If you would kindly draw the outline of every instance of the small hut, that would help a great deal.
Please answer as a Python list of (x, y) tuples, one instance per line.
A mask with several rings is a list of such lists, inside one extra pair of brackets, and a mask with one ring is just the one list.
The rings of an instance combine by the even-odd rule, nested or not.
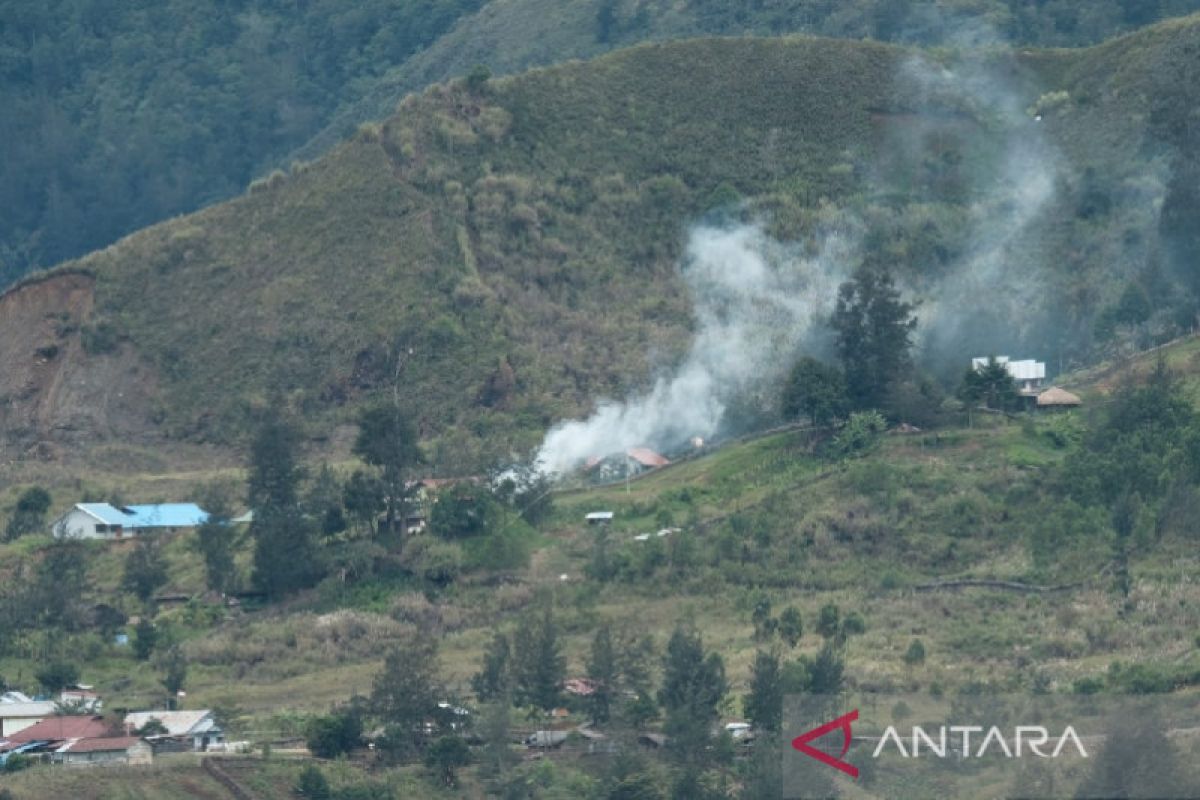
[(1081, 399), (1076, 395), (1058, 387), (1051, 387), (1037, 396), (1037, 408), (1044, 409), (1074, 408), (1081, 405)]

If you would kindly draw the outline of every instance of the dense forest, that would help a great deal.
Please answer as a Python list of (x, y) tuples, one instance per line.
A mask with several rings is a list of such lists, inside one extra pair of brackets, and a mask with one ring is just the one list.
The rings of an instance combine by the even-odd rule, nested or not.
[[(1195, 0), (1071, 2), (909, 0), (901, 1), (762, 0), (738, 4), (696, 0), (683, 4), (649, 0), (601, 0), (539, 12), (538, 0), (491, 4), (480, 0), (373, 0), (349, 6), (327, 0), (293, 3), (271, 1), (179, 3), (50, 2), (34, 4), (9, 0), (0, 4), (0, 142), (0, 287), (38, 266), (47, 266), (104, 246), (141, 227), (240, 193), (251, 179), (290, 162), (297, 151), (311, 158), (366, 118), (387, 116), (401, 95), (483, 63), (498, 73), (597, 53), (640, 41), (702, 35), (801, 33), (925, 44), (1008, 40), (1037, 45), (1082, 45), (1200, 6)], [(548, 42), (521, 22), (532, 16), (566, 31)], [(427, 61), (410, 69), (404, 65), (419, 52)]]

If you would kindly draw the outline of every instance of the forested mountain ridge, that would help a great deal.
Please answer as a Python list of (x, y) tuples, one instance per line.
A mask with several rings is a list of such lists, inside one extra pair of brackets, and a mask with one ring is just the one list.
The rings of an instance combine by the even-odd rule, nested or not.
[[(1086, 50), (951, 55), (943, 62), (898, 46), (810, 38), (698, 40), (636, 47), (586, 63), (572, 63), (497, 81), (478, 76), (409, 97), (386, 123), (367, 127), (326, 157), (254, 184), (244, 197), (145, 230), (68, 266), (95, 275), (95, 303), (77, 326), (58, 326), (49, 337), (86, 337), (87, 347), (61, 347), (45, 368), (64, 368), (70, 358), (136, 358), (155, 378), (137, 381), (150, 395), (144, 429), (200, 441), (235, 441), (255, 409), (285, 403), (327, 429), (368, 398), (399, 385), (440, 465), (464, 468), (532, 444), (556, 420), (588, 410), (600, 396), (622, 396), (677, 360), (691, 338), (691, 303), (678, 269), (688, 226), (705, 219), (720, 224), (757, 219), (767, 235), (811, 248), (823, 228), (851, 231), (862, 239), (857, 258), (882, 259), (921, 292), (963, 264), (974, 265), (981, 218), (1012, 216), (1022, 205), (1023, 177), (1045, 169), (1051, 189), (1035, 214), (1006, 233), (997, 263), (1038, 265), (1038, 291), (1052, 315), (1024, 315), (1035, 323), (1023, 336), (982, 315), (961, 347), (1037, 346), (1068, 361), (1098, 348), (1149, 340), (1187, 322), (1195, 307), (1176, 279), (1176, 249), (1187, 250), (1187, 185), (1175, 179), (1192, 167), (1186, 120), (1199, 21), (1189, 17)], [(907, 77), (914, 65), (939, 75), (1001, 74), (1003, 103), (979, 104), (966, 81), (935, 92)], [(1034, 135), (1046, 138), (1053, 160), (1014, 163), (1009, 150)], [(45, 437), (56, 425), (51, 407), (34, 422), (7, 420), (6, 428)], [(996, 183), (1013, 184), (1012, 193), (989, 195)]]
[(252, 178), (326, 151), (364, 121), (390, 116), (402, 96), (484, 65), (499, 74), (598, 54), (638, 42), (707, 35), (773, 35), (797, 32), (854, 39), (868, 38), (925, 45), (990, 39), (1045, 46), (1081, 46), (1200, 6), (1195, 0), (1073, 2), (886, 0), (779, 0), (740, 4), (654, 0), (491, 0), (375, 0), (350, 6), (333, 2), (283, 4), (267, 0), (195, 3), (11, 2), (0, 5), (0, 134), (0, 287), (37, 266), (45, 267), (105, 245), (136, 229), (238, 194)]

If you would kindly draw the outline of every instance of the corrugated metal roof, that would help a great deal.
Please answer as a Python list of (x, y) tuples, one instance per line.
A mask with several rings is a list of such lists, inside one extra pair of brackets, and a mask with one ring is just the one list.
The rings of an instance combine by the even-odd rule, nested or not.
[(107, 503), (78, 503), (76, 508), (99, 520), (102, 524), (129, 526), (132, 520), (132, 515), (124, 513), (119, 509)]
[(33, 701), (26, 703), (17, 702), (0, 704), (0, 718), (8, 719), (19, 718), (26, 719), (30, 718), (47, 717), (55, 713), (56, 709), (55, 703), (48, 701)]
[(644, 466), (652, 468), (664, 466), (670, 464), (669, 459), (654, 451), (648, 448), (642, 447), (630, 448), (627, 452), (628, 457)]
[(171, 711), (162, 710), (160, 711), (138, 712), (127, 714), (124, 720), (126, 728), (131, 730), (143, 728), (152, 718), (159, 720), (166, 729), (169, 735), (176, 736), (205, 732), (213, 728), (215, 724), (211, 717), (211, 711), (205, 710)]
[(141, 741), (139, 737), (104, 737), (102, 738), (83, 738), (60, 749), (56, 752), (63, 753), (107, 752), (118, 751), (124, 751), (137, 744)]
[(119, 525), (129, 529), (165, 527), (192, 527), (202, 524), (209, 515), (194, 503), (177, 503), (134, 505), (119, 508), (107, 503), (79, 503), (75, 507), (108, 525)]
[(8, 737), (11, 742), (27, 742), (37, 740), (56, 740), (103, 736), (109, 728), (100, 717), (76, 716), (54, 716), (45, 719)]

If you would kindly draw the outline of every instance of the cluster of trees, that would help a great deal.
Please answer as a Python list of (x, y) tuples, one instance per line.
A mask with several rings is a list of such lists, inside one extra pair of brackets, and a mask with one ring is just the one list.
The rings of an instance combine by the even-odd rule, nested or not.
[[(808, 355), (797, 360), (784, 383), (780, 409), (787, 419), (809, 418), (815, 426), (840, 425), (863, 413), (878, 412), (893, 420), (924, 423), (940, 414), (941, 394), (935, 382), (915, 369), (912, 358), (913, 335), (917, 324), (916, 305), (904, 299), (887, 267), (869, 262), (861, 267), (852, 279), (840, 285), (831, 324), (838, 365), (830, 365)], [(849, 454), (871, 441), (856, 434), (839, 446)], [(869, 435), (878, 425), (876, 418), (861, 417), (855, 421), (855, 428)]]
[[(254, 547), (252, 584), (274, 597), (314, 585), (334, 570), (346, 584), (389, 573), (415, 576), (436, 587), (453, 582), (466, 563), (468, 549), (479, 563), (498, 569), (520, 567), (528, 553), (521, 533), (550, 509), (547, 480), (528, 467), (507, 467), (502, 481), (464, 480), (442, 489), (435, 498), (418, 499), (417, 469), (426, 462), (410, 418), (392, 402), (366, 408), (359, 417), (354, 451), (366, 465), (342, 481), (325, 465), (311, 480), (299, 460), (300, 435), (297, 426), (277, 417), (263, 421), (252, 443), (247, 499), (255, 515), (248, 531)], [(236, 536), (220, 515), (198, 532), (211, 589), (228, 589)], [(428, 530), (433, 536), (405, 537), (407, 519), (416, 512), (428, 513)]]
[(0, 288), (34, 266), (49, 265), (102, 246), (135, 229), (239, 193), (254, 176), (273, 168), (322, 129), (343, 102), (353, 99), (376, 78), (434, 40), (462, 16), (482, 6), (482, 0), (371, 0), (350, 6), (327, 0), (289, 6), (263, 0), (237, 3), (78, 3), (55, 0), (33, 6), (20, 0), (0, 2), (0, 102), (8, 111), (0, 122), (0, 209)]
[(5, 541), (11, 541), (30, 533), (40, 532), (45, 528), (46, 515), (51, 505), (52, 499), (48, 491), (41, 487), (35, 486), (27, 489), (20, 495), (10, 514), (3, 536)]

